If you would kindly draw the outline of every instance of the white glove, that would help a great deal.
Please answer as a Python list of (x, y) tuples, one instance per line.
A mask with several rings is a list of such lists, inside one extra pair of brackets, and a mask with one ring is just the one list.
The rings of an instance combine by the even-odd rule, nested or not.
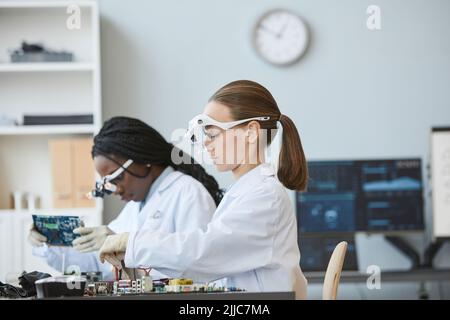
[(101, 248), (104, 242), (108, 235), (114, 234), (114, 232), (106, 226), (101, 226), (97, 227), (90, 228), (82, 227), (76, 228), (73, 232), (82, 235), (71, 243), (75, 249), (80, 252), (87, 252), (96, 251)]
[(129, 233), (124, 233), (108, 236), (104, 243), (99, 252), (99, 257), (102, 263), (107, 261), (119, 269), (122, 267), (121, 262), (124, 258), (127, 246), (129, 235)]
[(37, 231), (33, 223), (30, 228), (29, 234), (28, 236), (28, 240), (31, 245), (35, 247), (40, 247), (44, 245), (46, 243), (47, 239), (46, 237)]

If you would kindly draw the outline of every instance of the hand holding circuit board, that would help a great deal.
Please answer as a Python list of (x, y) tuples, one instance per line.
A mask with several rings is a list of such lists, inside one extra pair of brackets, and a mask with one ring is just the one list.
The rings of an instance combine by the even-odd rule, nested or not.
[(55, 216), (37, 215), (33, 215), (34, 228), (47, 239), (46, 242), (48, 245), (57, 246), (72, 246), (72, 241), (79, 237), (80, 235), (73, 232), (73, 230), (83, 225), (79, 217), (73, 216)]

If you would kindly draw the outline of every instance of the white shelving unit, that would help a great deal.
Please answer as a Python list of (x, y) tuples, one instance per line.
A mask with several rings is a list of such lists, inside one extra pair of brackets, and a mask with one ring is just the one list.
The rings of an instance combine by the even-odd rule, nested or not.
[[(53, 208), (52, 201), (51, 168), (48, 144), (49, 139), (73, 137), (92, 137), (100, 128), (102, 122), (101, 113), (100, 44), (98, 5), (95, 1), (0, 1), (0, 115), (16, 118), (19, 122), (25, 114), (43, 115), (48, 114), (66, 115), (75, 114), (93, 114), (94, 124), (72, 125), (0, 126), (0, 175), (2, 179), (0, 186), (0, 251), (2, 255), (0, 262), (0, 282), (8, 275), (20, 272), (38, 270), (56, 274), (41, 258), (34, 257), (31, 253), (31, 247), (26, 240), (27, 232), (32, 220), (29, 210), (11, 210), (11, 194), (16, 190), (34, 193), (40, 197), (41, 207), (32, 212), (38, 214), (63, 215), (80, 215), (88, 226), (102, 224), (103, 201), (97, 200), (94, 208)], [(10, 63), (9, 52), (20, 47), (23, 40), (32, 43), (41, 43), (48, 49), (71, 51), (74, 55), (74, 62), (48, 63)], [(65, 23), (72, 14), (66, 12), (69, 5), (76, 5), (80, 8), (81, 18), (80, 29), (69, 29)]]
[(94, 71), (94, 65), (89, 63), (52, 63), (6, 63), (0, 64), (0, 73), (7, 72), (69, 72), (90, 72)]
[(32, 126), (22, 126), (18, 127), (12, 126), (8, 126), (0, 127), (0, 135), (7, 135), (11, 136), (22, 135), (46, 135), (69, 134), (93, 134), (96, 130), (95, 126), (91, 125), (44, 125), (40, 126), (36, 125)]

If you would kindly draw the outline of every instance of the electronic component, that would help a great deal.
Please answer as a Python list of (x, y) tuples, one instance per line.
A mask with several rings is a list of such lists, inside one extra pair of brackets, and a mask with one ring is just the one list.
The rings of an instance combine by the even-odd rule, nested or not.
[(87, 286), (85, 293), (86, 296), (105, 295), (112, 295), (116, 296), (125, 295), (154, 294), (198, 292), (221, 292), (244, 291), (244, 290), (234, 287), (219, 287), (211, 286), (208, 284), (194, 283), (192, 279), (160, 279), (152, 281), (151, 276), (147, 275), (135, 280), (126, 279), (115, 281), (106, 281), (96, 282)]
[(193, 284), (193, 280), (191, 279), (179, 278), (181, 279), (173, 279), (169, 280), (169, 285), (191, 285)]

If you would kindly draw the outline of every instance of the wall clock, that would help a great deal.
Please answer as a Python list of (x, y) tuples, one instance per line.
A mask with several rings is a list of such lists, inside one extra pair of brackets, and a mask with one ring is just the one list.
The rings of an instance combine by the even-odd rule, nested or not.
[(275, 65), (282, 66), (290, 65), (299, 60), (306, 50), (309, 40), (308, 30), (306, 24), (301, 17), (290, 11), (278, 9), (279, 10), (272, 10), (263, 15), (256, 23), (253, 34), (253, 45), (259, 55), (266, 61)]

